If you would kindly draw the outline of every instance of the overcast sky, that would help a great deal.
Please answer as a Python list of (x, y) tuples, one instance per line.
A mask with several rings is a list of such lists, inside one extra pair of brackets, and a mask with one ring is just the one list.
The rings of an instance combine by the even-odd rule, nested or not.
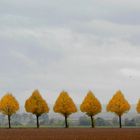
[(92, 90), (102, 103), (107, 103), (115, 92), (120, 88), (130, 103), (136, 103), (140, 95), (140, 0), (102, 0), (23, 0), (0, 0), (0, 98), (7, 92), (12, 92), (23, 106), (25, 100), (29, 97), (34, 89), (39, 89), (43, 97), (51, 104), (55, 101), (61, 91), (64, 90), (68, 91), (70, 95), (77, 104), (81, 103), (88, 90)]

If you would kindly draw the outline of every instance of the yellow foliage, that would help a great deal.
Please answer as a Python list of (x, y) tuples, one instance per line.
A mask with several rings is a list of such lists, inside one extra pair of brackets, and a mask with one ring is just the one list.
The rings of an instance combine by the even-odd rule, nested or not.
[(15, 113), (17, 113), (15, 112), (19, 110), (19, 106), (18, 102), (15, 98), (11, 93), (8, 93), (4, 96), (3, 96), (0, 102), (0, 111), (4, 114), (10, 116)]
[(53, 107), (54, 112), (60, 113), (65, 116), (67, 116), (73, 113), (77, 112), (77, 109), (73, 101), (70, 96), (69, 96), (67, 92), (63, 91), (62, 91), (59, 96), (55, 103), (54, 108)]
[(121, 91), (120, 90), (116, 92), (116, 93), (110, 101), (107, 106), (107, 111), (113, 112), (119, 116), (123, 115), (122, 114), (127, 112), (128, 110), (129, 112), (130, 106), (128, 102), (124, 97)]
[(137, 105), (136, 110), (139, 114), (140, 112), (140, 99), (139, 99)]
[(93, 116), (101, 112), (102, 108), (100, 102), (99, 101), (94, 95), (91, 91), (89, 91), (83, 101), (81, 105), (80, 106), (80, 110), (83, 112), (87, 112), (85, 113), (89, 116)]
[(48, 113), (49, 112), (49, 108), (47, 104), (40, 94), (38, 90), (35, 90), (29, 98), (30, 99), (27, 99), (25, 103), (25, 107), (26, 111), (34, 114), (38, 116), (39, 116), (44, 113)]

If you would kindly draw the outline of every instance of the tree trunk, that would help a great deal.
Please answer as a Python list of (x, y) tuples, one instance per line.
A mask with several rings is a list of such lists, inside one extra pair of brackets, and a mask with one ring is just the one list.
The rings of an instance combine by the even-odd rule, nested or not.
[(65, 113), (65, 128), (68, 128), (67, 116)]
[(94, 118), (91, 114), (90, 118), (91, 116), (91, 124), (92, 128), (95, 128), (94, 119)]
[(37, 123), (37, 128), (39, 128), (39, 117), (40, 116), (36, 115)]
[(12, 116), (8, 115), (8, 120), (9, 128), (11, 128), (11, 118), (10, 117)]
[(122, 125), (121, 116), (119, 116), (119, 127), (122, 128)]

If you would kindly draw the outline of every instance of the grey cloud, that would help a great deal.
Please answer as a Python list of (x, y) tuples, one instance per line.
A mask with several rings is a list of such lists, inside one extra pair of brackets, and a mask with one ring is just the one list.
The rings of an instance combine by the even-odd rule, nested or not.
[[(139, 76), (140, 64), (139, 52), (140, 52), (139, 43), (140, 26), (139, 23), (139, 5), (137, 1), (129, 2), (125, 0), (121, 0), (113, 2), (110, 0), (100, 1), (96, 0), (82, 1), (78, 0), (67, 1), (63, 0), (57, 1), (43, 1), (23, 0), (25, 1), (14, 0), (10, 2), (8, 0), (0, 1), (0, 13), (1, 17), (0, 22), (0, 67), (1, 65), (0, 74), (0, 92), (4, 94), (7, 91), (12, 91), (23, 104), (26, 97), (28, 97), (34, 88), (39, 88), (46, 99), (51, 102), (55, 100), (61, 90), (68, 90), (76, 102), (80, 103), (86, 92), (90, 89), (94, 91), (101, 101), (105, 104), (115, 91), (121, 88), (129, 99), (133, 104), (139, 95)], [(131, 98), (136, 94), (135, 98)], [(102, 98), (105, 94), (106, 98)]]
[(122, 1), (112, 2), (110, 0), (106, 0), (103, 2), (95, 0), (94, 1), (88, 0), (90, 1), (84, 1), (76, 0), (68, 1), (60, 0), (59, 2), (55, 0), (51, 0), (44, 1), (46, 0), (41, 0), (40, 2), (31, 0), (27, 1), (27, 0), (22, 1), (14, 0), (10, 2), (8, 1), (1, 1), (1, 10), (0, 12), (2, 16), (7, 17), (11, 16), (11, 19), (15, 21), (16, 20), (19, 24), (24, 25), (25, 21), (21, 22), (21, 18), (26, 19), (26, 25), (30, 25), (32, 26), (36, 25), (53, 26), (51, 25), (58, 26), (68, 26), (70, 22), (71, 23), (74, 23), (78, 21), (82, 22), (87, 21), (93, 20), (94, 19), (98, 20), (102, 19), (113, 22), (121, 24), (121, 23), (126, 24), (139, 24), (139, 15), (140, 11), (138, 6), (139, 2), (136, 0), (132, 2), (129, 2), (125, 0)]

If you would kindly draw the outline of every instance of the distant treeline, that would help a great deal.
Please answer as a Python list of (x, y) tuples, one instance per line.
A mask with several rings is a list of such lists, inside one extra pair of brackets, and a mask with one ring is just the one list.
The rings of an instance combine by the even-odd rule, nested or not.
[[(36, 126), (36, 118), (34, 114), (28, 113), (24, 112), (26, 113), (17, 113), (12, 115), (11, 118), (11, 124), (13, 128), (32, 128)], [(44, 113), (39, 117), (40, 127), (45, 128), (54, 128), (54, 127), (58, 128), (62, 128), (65, 126), (65, 122), (62, 117), (55, 115), (57, 116), (53, 116), (46, 113)], [(75, 116), (71, 117), (68, 119), (69, 127), (73, 128), (75, 127), (79, 128), (84, 127), (86, 128), (91, 127), (91, 121), (89, 117), (87, 115), (83, 114), (82, 116), (81, 112), (78, 116)], [(119, 126), (118, 119), (117, 115), (111, 118), (107, 118), (96, 116), (95, 119), (95, 124), (96, 128), (115, 128)], [(140, 127), (140, 116), (136, 116), (132, 115), (134, 116), (127, 116), (123, 117), (122, 124), (122, 126), (126, 128), (127, 127), (135, 128)], [(7, 127), (8, 123), (6, 115), (0, 114), (0, 127), (2, 128)]]
[[(26, 100), (25, 105), (25, 110), (30, 113), (34, 114), (36, 117), (36, 124), (38, 129), (40, 125), (39, 120), (40, 116), (45, 113), (47, 114), (49, 112), (49, 108), (47, 103), (42, 97), (39, 91), (37, 90), (35, 90), (30, 97)], [(72, 99), (66, 91), (62, 91), (58, 97), (55, 103), (53, 108), (54, 112), (59, 113), (64, 116), (65, 120), (65, 127), (67, 128), (69, 127), (68, 122), (68, 118), (72, 113), (76, 113), (77, 112), (77, 108), (75, 104)], [(125, 98), (122, 92), (119, 89), (114, 95), (107, 105), (106, 109), (108, 112), (112, 112), (114, 113), (118, 116), (119, 120), (119, 126), (121, 129), (122, 125), (122, 115), (130, 110), (130, 105), (126, 99)], [(80, 106), (80, 108), (81, 112), (86, 113), (86, 115), (90, 117), (90, 120), (92, 128), (94, 128), (96, 123), (95, 122), (95, 115), (96, 115), (102, 111), (102, 106), (100, 102), (94, 95), (92, 92), (93, 91), (89, 91)], [(8, 116), (8, 125), (10, 129), (11, 127), (11, 116), (16, 113), (19, 109), (19, 104), (15, 97), (10, 93), (8, 93), (2, 97), (0, 101), (0, 112)], [(139, 99), (136, 109), (139, 114), (140, 112), (140, 100)]]

